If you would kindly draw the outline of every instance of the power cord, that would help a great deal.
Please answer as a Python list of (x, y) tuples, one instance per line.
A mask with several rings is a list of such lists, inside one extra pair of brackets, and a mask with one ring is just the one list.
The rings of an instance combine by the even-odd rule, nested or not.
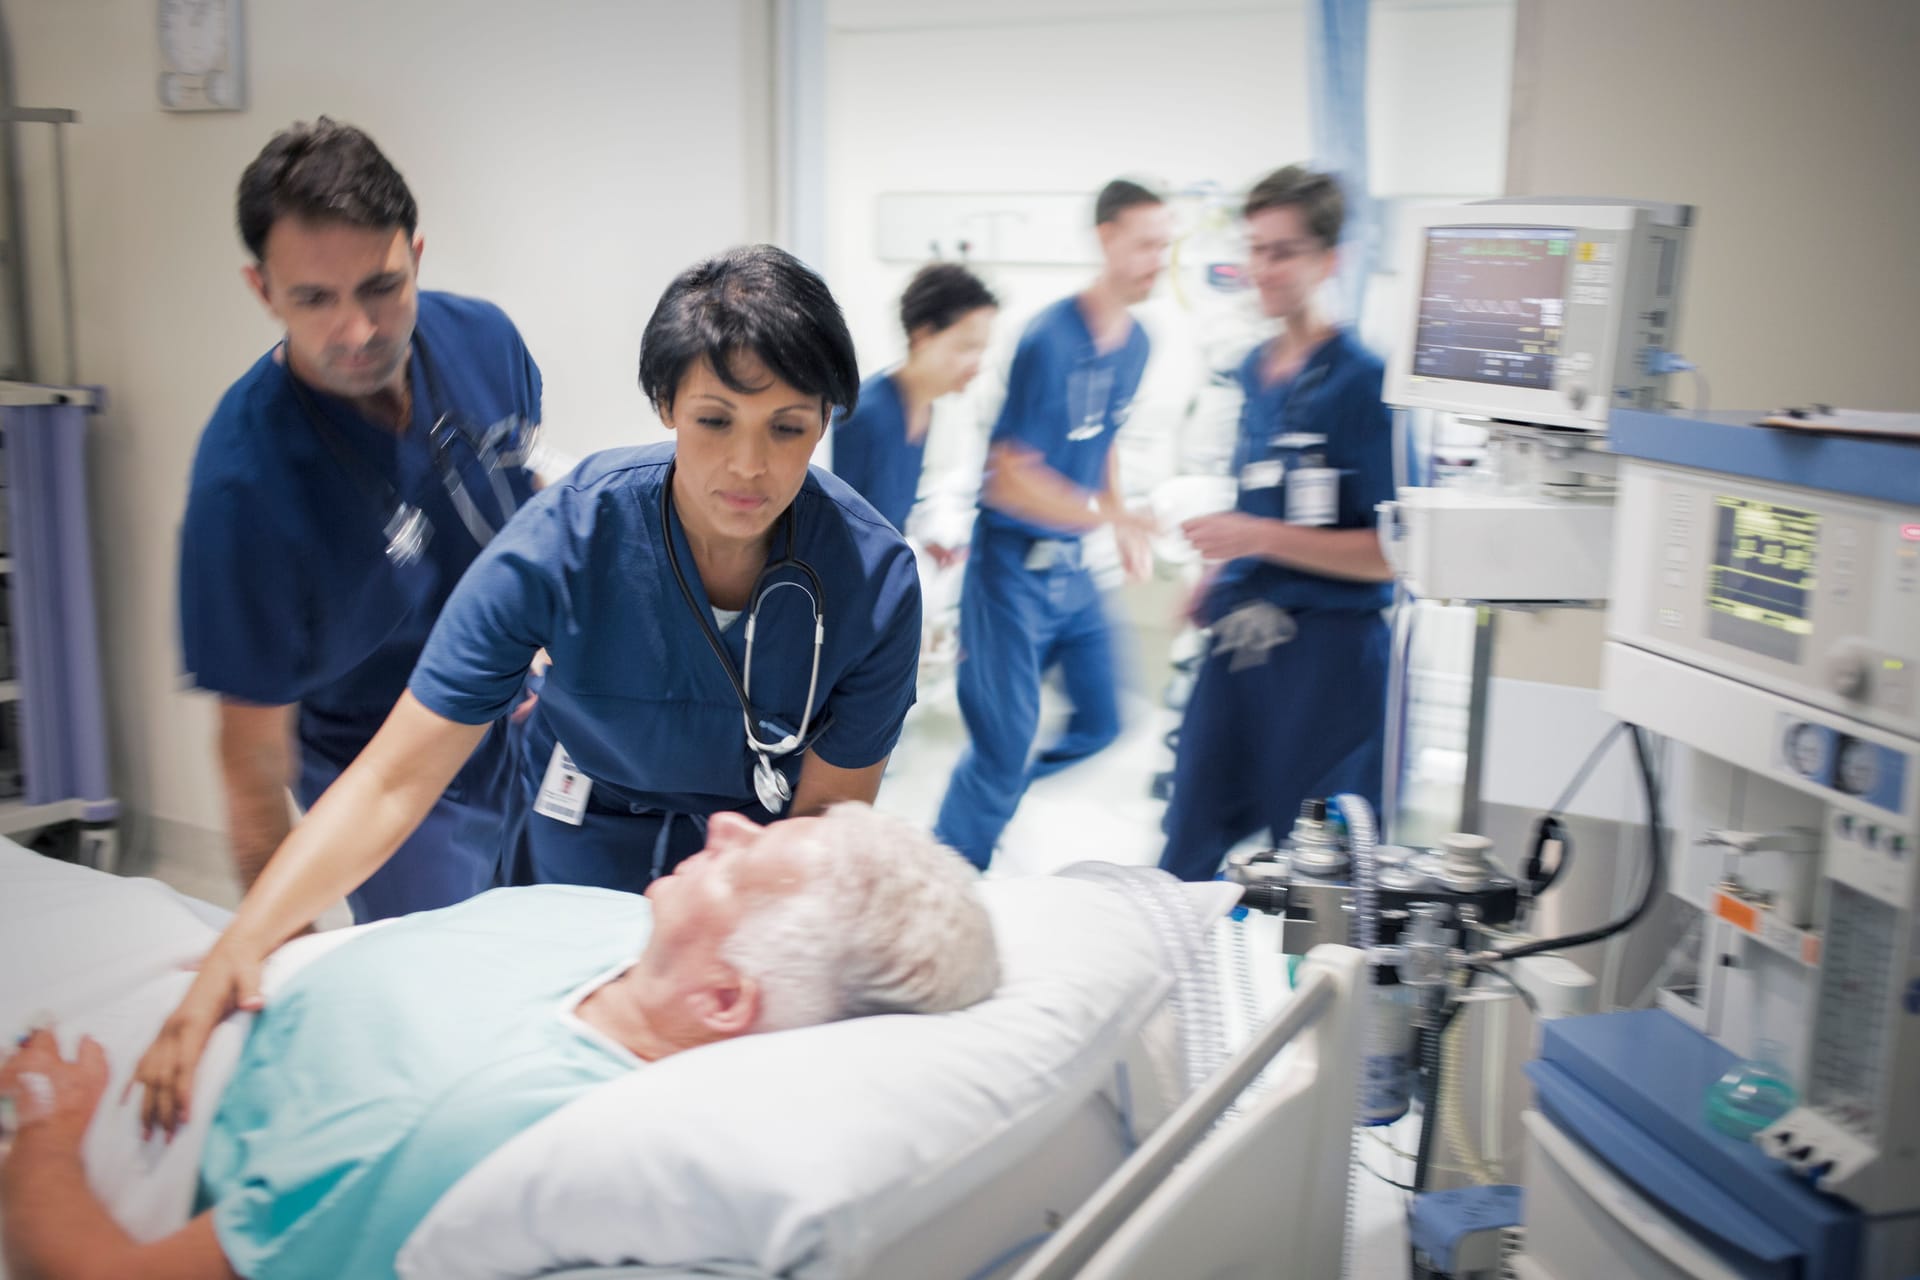
[(1556, 938), (1543, 939), (1509, 948), (1488, 950), (1469, 957), (1469, 963), (1482, 965), (1518, 959), (1530, 955), (1592, 943), (1625, 931), (1641, 920), (1653, 906), (1665, 877), (1666, 856), (1661, 802), (1646, 731), (1638, 726), (1626, 726), (1630, 730), (1647, 809), (1648, 863), (1646, 880), (1638, 901), (1624, 917), (1602, 926)]
[(1663, 348), (1648, 346), (1640, 352), (1639, 363), (1644, 372), (1657, 376), (1675, 372), (1686, 372), (1691, 375), (1695, 384), (1695, 401), (1691, 411), (1698, 413), (1706, 413), (1710, 405), (1710, 390), (1705, 376), (1695, 362)]
[[(1574, 845), (1561, 820), (1567, 807), (1579, 793), (1613, 742), (1628, 727), (1622, 722), (1616, 722), (1592, 749), (1568, 784), (1545, 815), (1536, 824), (1533, 842), (1521, 874), (1531, 896), (1538, 896), (1556, 881), (1572, 855)], [(1553, 855), (1550, 866), (1546, 858), (1550, 849)]]
[(1473, 973), (1495, 979), (1506, 985), (1521, 1001), (1535, 1018), (1539, 1018), (1541, 1012), (1535, 998), (1522, 986), (1509, 976), (1482, 963), (1468, 962), (1465, 967)]

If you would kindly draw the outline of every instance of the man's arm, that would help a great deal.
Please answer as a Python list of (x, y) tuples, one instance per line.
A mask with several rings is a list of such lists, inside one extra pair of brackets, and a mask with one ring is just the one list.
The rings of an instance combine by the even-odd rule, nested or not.
[(1155, 531), (1150, 517), (1129, 511), (1125, 506), (1120, 487), (1118, 450), (1110, 450), (1108, 454), (1104, 486), (1095, 503), (1104, 516), (1113, 523), (1124, 570), (1134, 580), (1144, 579), (1152, 569), (1153, 557), (1148, 538)]
[(22, 1125), (0, 1169), (0, 1235), (4, 1236), (6, 1264), (15, 1280), (115, 1280), (135, 1276), (148, 1280), (240, 1280), (220, 1248), (210, 1214), (203, 1213), (178, 1232), (150, 1244), (138, 1245), (117, 1223), (89, 1186), (81, 1157), (82, 1141), (106, 1086), (108, 1074), (104, 1050), (89, 1038), (83, 1039), (74, 1061), (62, 1059), (52, 1031), (38, 1029), (0, 1071), (0, 1090), (16, 1098)]
[(1284, 521), (1235, 511), (1199, 517), (1181, 526), (1189, 541), (1207, 560), (1222, 561), (1250, 556), (1328, 577), (1364, 582), (1390, 582), (1394, 573), (1382, 553), (1375, 528), (1330, 529), (1290, 525)]
[(1008, 516), (1071, 532), (1088, 532), (1103, 523), (1103, 516), (1093, 508), (1090, 495), (1048, 466), (1039, 450), (1012, 440), (1003, 440), (990, 447), (982, 496), (983, 504)]
[(227, 800), (229, 841), (237, 877), (243, 890), (250, 888), (274, 851), (286, 838), (292, 826), (288, 790), (295, 777), (294, 719), (298, 704), (265, 707), (222, 697), (219, 708), (218, 755)]
[(369, 744), (323, 795), (272, 858), (207, 956), (187, 993), (137, 1067), (134, 1079), (146, 1092), (142, 1110), (145, 1128), (173, 1131), (184, 1121), (199, 1058), (215, 1025), (235, 1008), (259, 1008), (259, 969), (267, 954), (380, 868), (416, 828), (485, 735), (488, 725), (456, 722), (433, 712), (406, 691)]
[(988, 507), (1022, 520), (1075, 533), (1091, 531), (1105, 524), (1150, 531), (1150, 520), (1126, 509), (1119, 499), (1115, 478), (1114, 460), (1110, 457), (1107, 487), (1094, 496), (1047, 465), (1041, 452), (1012, 440), (1002, 440), (991, 447), (982, 499)]

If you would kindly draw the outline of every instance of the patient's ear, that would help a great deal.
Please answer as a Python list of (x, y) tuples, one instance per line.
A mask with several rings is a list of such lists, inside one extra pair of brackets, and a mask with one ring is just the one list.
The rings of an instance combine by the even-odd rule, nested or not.
[(716, 1040), (735, 1037), (749, 1032), (759, 1019), (762, 997), (758, 984), (728, 966), (722, 966), (695, 997), (695, 1013), (701, 1024)]

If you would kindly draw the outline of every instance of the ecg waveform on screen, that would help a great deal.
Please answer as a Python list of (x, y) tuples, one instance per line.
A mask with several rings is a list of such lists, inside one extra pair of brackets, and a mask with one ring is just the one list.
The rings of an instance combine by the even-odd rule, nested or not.
[(1819, 523), (1817, 513), (1723, 495), (1716, 501), (1719, 515), (1708, 602), (1711, 609), (1750, 622), (1798, 635), (1811, 634), (1808, 600), (1815, 586), (1814, 569)]
[(1534, 388), (1551, 387), (1564, 325), (1568, 237), (1544, 235), (1529, 238), (1440, 236), (1430, 237), (1416, 336), (1414, 372), (1426, 376)]

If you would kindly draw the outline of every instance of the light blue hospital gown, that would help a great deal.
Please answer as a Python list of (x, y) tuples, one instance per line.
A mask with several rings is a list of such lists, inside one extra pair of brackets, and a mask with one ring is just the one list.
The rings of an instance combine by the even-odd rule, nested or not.
[(210, 1130), (202, 1165), (202, 1207), (212, 1207), (216, 1235), (232, 1267), (250, 1280), (392, 1276), (397, 1250), (444, 1192), (501, 1143), (591, 1087), (634, 1070), (641, 1061), (571, 1016), (578, 997), (637, 958), (651, 929), (650, 903), (635, 895), (569, 885), (494, 890), (460, 905), (408, 917), (331, 952), (298, 973), (258, 1017)]

